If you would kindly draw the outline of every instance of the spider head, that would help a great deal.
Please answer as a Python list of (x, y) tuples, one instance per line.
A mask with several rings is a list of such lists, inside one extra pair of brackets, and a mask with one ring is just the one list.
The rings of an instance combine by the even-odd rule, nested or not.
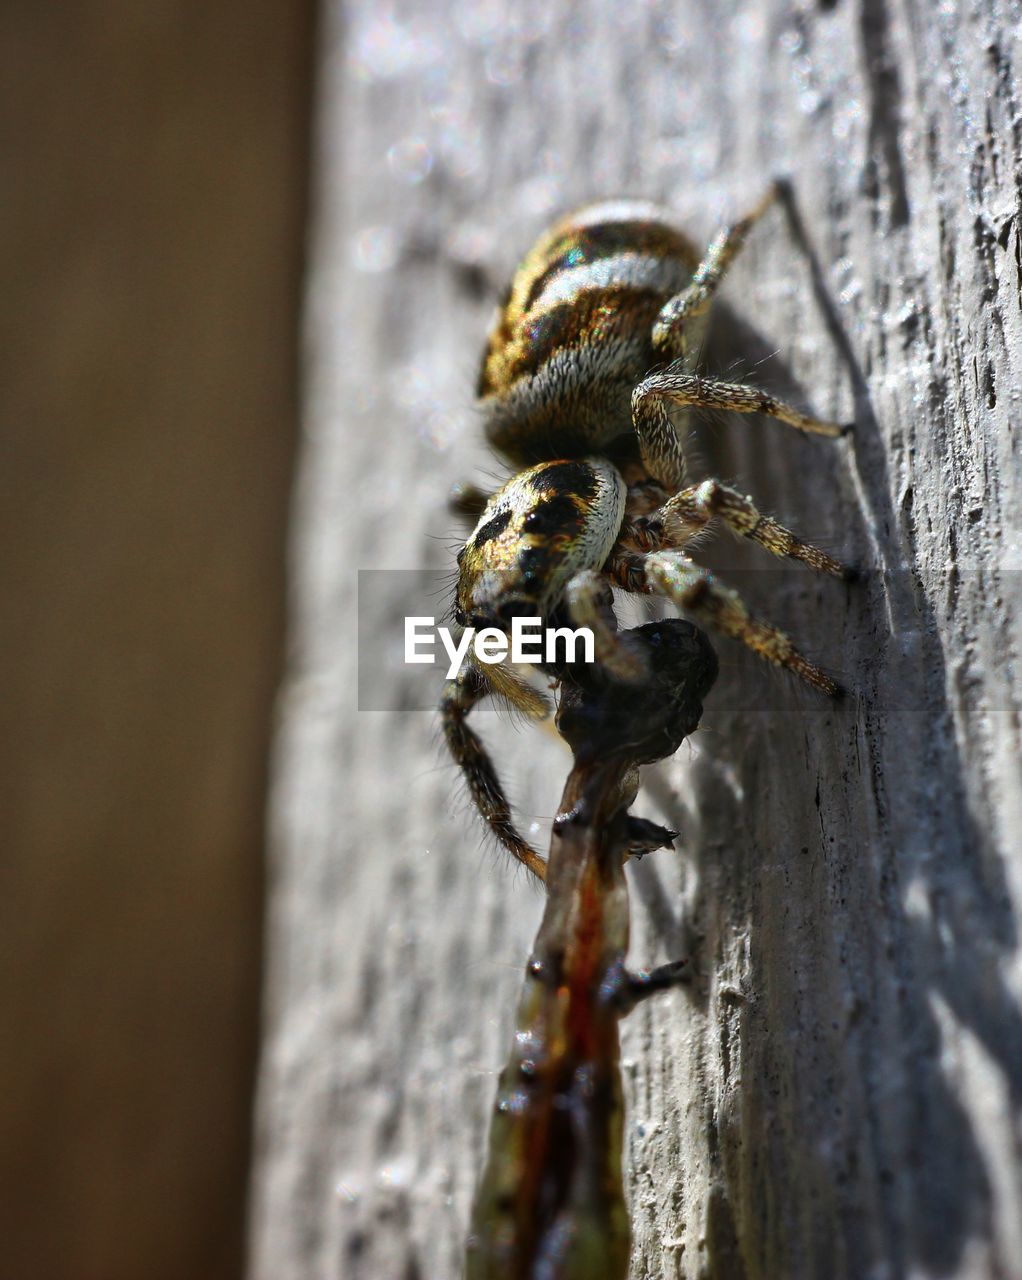
[(507, 631), (515, 618), (547, 618), (557, 604), (569, 579), (580, 570), (602, 567), (616, 538), (623, 514), (624, 484), (615, 468), (603, 460), (547, 462), (519, 473), (488, 501), (476, 527), (458, 557), (459, 574), (454, 614), (461, 625), (494, 626)]

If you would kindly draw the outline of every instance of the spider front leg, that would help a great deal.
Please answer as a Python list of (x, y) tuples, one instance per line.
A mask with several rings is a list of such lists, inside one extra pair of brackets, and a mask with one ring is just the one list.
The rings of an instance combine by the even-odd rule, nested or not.
[(718, 516), (734, 534), (755, 542), (773, 555), (797, 560), (813, 569), (846, 580), (854, 578), (854, 570), (842, 564), (823, 550), (801, 539), (793, 532), (759, 511), (750, 498), (714, 479), (708, 479), (700, 484), (683, 490), (647, 516), (631, 520), (622, 532), (624, 537), (642, 551), (658, 550), (662, 548), (682, 548)]
[(718, 583), (709, 571), (697, 565), (679, 550), (665, 550), (644, 554), (617, 551), (607, 563), (606, 572), (627, 591), (662, 595), (707, 625), (741, 642), (764, 659), (791, 671), (819, 690), (831, 696), (838, 696), (843, 692), (836, 682), (801, 653), (784, 632), (751, 616), (737, 592)]
[[(443, 731), (451, 755), (461, 770), (476, 808), (500, 843), (533, 874), (544, 882), (546, 874), (546, 861), (519, 833), (513, 822), (507, 797), (488, 752), (478, 736), (467, 724), (467, 715), (483, 697), (496, 692), (513, 701), (517, 701), (506, 687), (495, 688), (474, 663), (466, 662), (458, 676), (445, 683), (440, 708)], [(534, 711), (534, 703), (522, 708), (528, 712)]]
[(627, 633), (618, 630), (611, 588), (605, 576), (593, 570), (584, 570), (573, 576), (569, 581), (565, 590), (565, 604), (570, 619), (576, 626), (590, 628), (594, 638), (594, 656), (597, 664), (606, 670), (611, 677), (625, 683), (634, 683), (643, 679), (648, 669), (642, 653)]

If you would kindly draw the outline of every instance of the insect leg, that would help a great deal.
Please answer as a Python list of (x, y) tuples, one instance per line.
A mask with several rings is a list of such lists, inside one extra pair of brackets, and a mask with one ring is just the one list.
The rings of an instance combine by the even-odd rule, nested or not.
[(713, 239), (687, 287), (668, 301), (661, 310), (653, 330), (653, 345), (666, 357), (686, 360), (691, 357), (699, 332), (693, 332), (692, 321), (705, 315), (709, 310), (715, 293), (737, 253), (742, 247), (751, 229), (776, 198), (777, 190), (773, 185), (753, 210), (733, 223), (722, 228)]
[(799, 651), (784, 632), (752, 617), (737, 592), (720, 584), (709, 571), (697, 565), (680, 551), (666, 550), (643, 555), (625, 552), (615, 554), (608, 563), (606, 571), (614, 581), (628, 590), (662, 595), (703, 623), (741, 642), (764, 659), (788, 669), (816, 688), (832, 696), (841, 695), (840, 686)]
[(467, 724), (467, 716), (475, 704), (492, 691), (486, 680), (475, 666), (466, 663), (457, 677), (446, 682), (440, 708), (443, 729), (448, 748), (466, 780), (474, 805), (500, 843), (523, 865), (541, 880), (545, 880), (546, 864), (541, 855), (518, 833), (511, 816), (509, 803), (491, 759), (478, 735)]
[(642, 551), (664, 548), (681, 548), (706, 526), (714, 516), (719, 516), (736, 535), (752, 540), (774, 555), (798, 560), (811, 568), (847, 580), (855, 573), (821, 549), (801, 539), (790, 530), (760, 512), (750, 498), (714, 479), (709, 479), (675, 495), (650, 515), (631, 521), (627, 531), (629, 537)]
[(672, 847), (674, 840), (679, 833), (663, 827), (648, 820), (629, 814), (627, 818), (627, 827), (626, 856), (633, 858), (640, 859), (647, 854), (663, 848)]
[(650, 996), (691, 982), (694, 975), (687, 958), (645, 970), (629, 971), (622, 965), (615, 975), (615, 982), (611, 997), (616, 1012), (619, 1017), (625, 1016), (641, 1002)]
[(637, 1004), (651, 995), (691, 982), (693, 977), (692, 969), (687, 960), (683, 959), (645, 970), (629, 973), (625, 999), (629, 1010)]

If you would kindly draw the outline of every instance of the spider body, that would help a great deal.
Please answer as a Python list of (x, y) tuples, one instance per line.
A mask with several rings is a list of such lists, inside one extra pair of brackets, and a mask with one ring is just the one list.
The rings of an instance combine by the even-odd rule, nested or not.
[[(647, 675), (641, 656), (617, 629), (610, 588), (659, 595), (831, 696), (840, 692), (835, 682), (801, 653), (783, 631), (751, 616), (739, 596), (687, 557), (686, 546), (715, 520), (766, 549), (842, 579), (851, 575), (838, 561), (758, 511), (750, 498), (712, 478), (691, 485), (677, 419), (699, 408), (763, 413), (805, 432), (834, 437), (846, 429), (813, 417), (751, 387), (701, 378), (694, 368), (713, 294), (751, 227), (777, 194), (773, 190), (749, 215), (720, 231), (702, 256), (654, 205), (623, 202), (595, 205), (558, 223), (529, 252), (513, 279), (484, 355), (478, 387), (487, 438), (513, 465), (526, 466), (491, 497), (466, 487), (458, 492), (457, 507), (479, 520), (460, 554), (455, 616), (461, 625), (508, 627), (516, 616), (592, 629), (597, 666), (610, 678), (635, 684)], [(441, 711), (448, 746), (466, 777), (474, 802), (499, 840), (536, 875), (545, 876), (545, 861), (517, 833), (493, 764), (465, 718), (481, 697), (493, 693), (532, 715), (545, 714), (545, 700), (506, 666), (471, 666), (446, 686)], [(544, 666), (558, 680), (591, 685), (584, 668)]]

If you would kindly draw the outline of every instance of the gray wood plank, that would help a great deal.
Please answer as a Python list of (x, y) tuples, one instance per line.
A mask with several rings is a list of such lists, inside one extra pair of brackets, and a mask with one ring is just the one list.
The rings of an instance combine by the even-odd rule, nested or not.
[[(497, 284), (552, 214), (601, 194), (642, 194), (665, 200), (699, 239), (756, 199), (773, 175), (790, 175), (795, 205), (762, 223), (730, 277), (708, 362), (859, 426), (849, 442), (807, 440), (763, 420), (708, 425), (700, 434), (699, 473), (732, 478), (784, 522), (865, 568), (863, 582), (848, 589), (715, 539), (704, 556), (848, 685), (852, 696), (834, 707), (720, 640), (722, 675), (695, 743), (651, 778), (639, 810), (682, 827), (683, 851), (646, 860), (633, 877), (636, 957), (663, 960), (691, 947), (704, 976), (693, 992), (653, 1002), (626, 1023), (627, 1141), (635, 1234), (634, 1276), (1022, 1275), (1020, 853), (1019, 646), (1020, 135), (1018, 5), (1001, 0), (942, 6), (862, 0), (817, 4), (453, 4), (402, 1), (384, 14), (366, 3), (327, 7), (320, 68), (318, 207), (307, 306), (307, 439), (294, 528), (294, 655), (277, 748), (270, 986), (253, 1207), (253, 1277), (453, 1277), (522, 964), (541, 906), (538, 894), (486, 848), (426, 711), (356, 711), (355, 569), (453, 564), (443, 495), (453, 479), (499, 471), (482, 447), (471, 386)], [(552, 739), (482, 720), (526, 819), (548, 820), (567, 762)], [(368, 624), (393, 644), (402, 604), (372, 596)]]

